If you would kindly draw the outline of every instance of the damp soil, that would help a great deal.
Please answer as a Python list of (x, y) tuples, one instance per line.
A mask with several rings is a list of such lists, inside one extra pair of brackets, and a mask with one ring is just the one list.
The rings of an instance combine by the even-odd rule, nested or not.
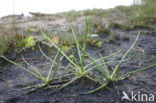
[[(122, 96), (123, 96), (122, 92), (124, 91), (129, 94), (133, 91), (133, 92), (138, 93), (138, 92), (143, 93), (152, 94), (156, 95), (156, 67), (151, 68), (147, 70), (134, 74), (124, 80), (114, 83), (110, 83), (107, 87), (100, 90), (94, 93), (86, 95), (81, 95), (71, 96), (74, 94), (79, 94), (98, 88), (99, 84), (89, 80), (85, 78), (82, 78), (79, 80), (61, 90), (57, 88), (46, 88), (46, 87), (38, 89), (34, 91), (31, 89), (22, 89), (29, 86), (36, 85), (42, 83), (42, 81), (32, 76), (18, 67), (9, 63), (1, 58), (0, 61), (0, 103), (123, 103), (132, 103), (129, 101), (121, 101)], [(149, 34), (143, 30), (139, 30), (124, 31), (120, 29), (112, 29), (111, 31), (115, 33), (119, 38), (113, 42), (109, 42), (103, 43), (102, 47), (98, 48), (93, 46), (88, 45), (87, 51), (91, 56), (95, 58), (99, 58), (99, 51), (105, 56), (118, 51), (121, 50), (120, 54), (105, 60), (120, 60), (126, 51), (134, 41), (136, 36), (139, 31), (141, 31), (141, 35), (138, 41), (137, 46), (129, 53), (129, 57), (133, 55), (138, 48), (139, 52), (132, 60), (126, 62), (121, 65), (121, 70), (120, 75), (136, 69), (156, 63), (156, 33), (150, 30), (147, 32), (152, 32)], [(19, 54), (16, 52), (14, 58), (11, 58), (11, 54), (9, 57), (21, 65), (27, 67), (22, 60), (21, 55), (23, 55), (30, 64), (35, 67), (41, 69), (46, 73), (47, 73), (50, 66), (50, 62), (42, 56), (42, 55), (36, 45), (35, 50), (29, 49)], [(42, 48), (49, 57), (53, 59), (56, 54), (56, 50), (47, 46), (43, 44)], [(48, 85), (61, 84), (69, 80), (69, 78), (65, 79), (57, 80)], [(67, 60), (62, 59), (61, 64), (64, 65), (68, 64)], [(59, 68), (59, 74), (61, 75), (66, 72)], [(108, 64), (110, 70), (111, 67), (115, 67), (116, 64)], [(100, 38), (103, 40), (107, 38), (103, 35), (101, 33)], [(125, 35), (127, 35), (129, 39), (125, 39)], [(88, 62), (86, 59), (86, 63)]]

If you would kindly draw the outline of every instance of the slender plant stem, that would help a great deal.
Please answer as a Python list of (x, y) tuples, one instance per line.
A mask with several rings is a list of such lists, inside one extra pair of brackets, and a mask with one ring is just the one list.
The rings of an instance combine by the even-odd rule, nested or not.
[(84, 73), (84, 61), (87, 47), (87, 42), (88, 30), (88, 20), (86, 18), (86, 25), (85, 38), (85, 42), (84, 46), (82, 59), (81, 66), (82, 69), (81, 69)]
[(66, 55), (54, 42), (42, 31), (43, 36), (48, 40), (49, 40), (50, 43), (59, 51), (63, 54), (63, 56), (67, 58), (67, 60), (69, 60), (71, 64), (72, 64), (77, 68), (79, 69), (79, 67)]
[(95, 92), (105, 87), (110, 83), (108, 82), (107, 82), (103, 84), (99, 87), (95, 89), (88, 92), (82, 93), (83, 94), (90, 94)]
[(135, 70), (122, 75), (122, 76), (119, 77), (114, 80), (116, 81), (121, 80), (127, 77), (128, 76), (133, 74), (137, 72), (145, 70), (156, 66), (156, 64), (155, 64), (153, 65), (152, 65), (138, 69)]
[(79, 47), (79, 43), (76, 35), (74, 29), (75, 28), (71, 25), (72, 32), (74, 36), (74, 38), (76, 42), (76, 46), (77, 48), (80, 61), (82, 61), (81, 56), (81, 52)]
[[(102, 58), (108, 58), (113, 56), (121, 52), (122, 51), (118, 51), (116, 52)], [(93, 63), (93, 62), (89, 64), (84, 67), (85, 70), (88, 66), (89, 66), (95, 63)], [(100, 58), (94, 61), (97, 62), (102, 59)], [(86, 55), (89, 55), (87, 52)]]
[[(52, 62), (51, 68), (49, 70), (47, 78), (47, 80), (48, 82), (53, 68), (54, 66), (54, 62)], [(55, 62), (59, 54), (59, 51), (58, 51), (54, 59)], [(57, 66), (59, 66), (58, 64), (60, 63), (58, 61)], [(54, 69), (56, 70), (58, 69)], [(57, 68), (58, 68), (59, 67), (57, 67)], [(57, 71), (55, 71), (55, 72), (56, 72)]]
[(139, 32), (135, 40), (135, 41), (127, 51), (124, 55), (119, 63), (116, 67), (111, 76), (112, 79), (115, 75), (116, 73), (116, 78), (119, 74), (120, 65), (124, 62), (123, 61), (127, 56), (128, 54), (135, 45), (139, 37), (140, 33), (141, 32)]
[(41, 80), (42, 80), (42, 78), (34, 73), (30, 71), (24, 67), (16, 63), (11, 60), (10, 60), (3, 56), (1, 56), (2, 58), (17, 66), (24, 70), (25, 71), (36, 77)]

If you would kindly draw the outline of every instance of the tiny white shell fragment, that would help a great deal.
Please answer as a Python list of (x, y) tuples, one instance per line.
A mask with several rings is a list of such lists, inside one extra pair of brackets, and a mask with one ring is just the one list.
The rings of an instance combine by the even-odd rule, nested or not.
[(92, 34), (89, 36), (93, 38), (98, 37), (98, 34)]

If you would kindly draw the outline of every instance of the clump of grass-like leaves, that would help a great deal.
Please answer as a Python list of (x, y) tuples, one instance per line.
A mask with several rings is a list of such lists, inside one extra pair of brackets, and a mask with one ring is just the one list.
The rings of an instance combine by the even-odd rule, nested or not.
[[(83, 48), (80, 44), (78, 40), (78, 38), (76, 34), (75, 33), (73, 26), (71, 24), (71, 27), (73, 34), (75, 40), (78, 53), (79, 58), (77, 61), (77, 58), (73, 55), (72, 54), (73, 59), (72, 59), (68, 56), (67, 55), (64, 51), (62, 51), (60, 47), (55, 44), (52, 39), (50, 39), (46, 33), (42, 32), (42, 33), (46, 39), (48, 39), (55, 48), (62, 53), (63, 56), (69, 61), (73, 68), (69, 70), (70, 69), (66, 68), (69, 72), (75, 76), (72, 80), (64, 84), (61, 88), (63, 88), (68, 85), (79, 79), (83, 77), (85, 77), (89, 79), (97, 82), (98, 80), (101, 83), (100, 79), (98, 79), (102, 77), (99, 76), (92, 72), (94, 71), (93, 70), (97, 67), (95, 66), (90, 68), (88, 67), (94, 64), (97, 65), (97, 63), (95, 62), (97, 62), (104, 58), (107, 58), (117, 54), (118, 53), (120, 52), (118, 52), (114, 53), (108, 56), (100, 58), (100, 59), (96, 60), (90, 56), (89, 55), (86, 51), (87, 51), (87, 46), (88, 30), (88, 22), (86, 19), (86, 29), (84, 37), (84, 43)], [(92, 61), (90, 64), (86, 64), (85, 66), (85, 58), (87, 57)], [(108, 62), (105, 63), (118, 62), (120, 61), (118, 61), (110, 61)], [(100, 69), (99, 69), (100, 71), (102, 70)]]
[[(68, 56), (67, 55), (64, 51), (62, 51), (60, 47), (55, 44), (53, 40), (49, 38), (47, 34), (43, 32), (42, 33), (46, 39), (48, 39), (53, 46), (59, 51), (60, 51), (65, 58), (69, 61), (73, 68), (71, 71), (71, 69), (69, 70), (71, 74), (72, 72), (72, 74), (76, 76), (73, 79), (67, 83), (64, 84), (61, 88), (62, 88), (68, 85), (81, 78), (84, 77), (88, 78), (94, 81), (98, 81), (100, 80), (95, 80), (98, 78), (93, 78), (89, 75), (92, 74), (96, 77), (100, 77), (98, 76), (93, 73), (92, 72), (93, 69), (95, 69), (95, 68), (89, 69), (88, 68), (90, 65), (95, 64), (93, 62), (87, 65), (84, 65), (85, 59), (86, 54), (88, 56), (86, 57), (92, 58), (87, 54), (86, 49), (87, 51), (87, 46), (88, 30), (88, 22), (86, 19), (86, 29), (84, 37), (84, 42), (83, 49), (81, 46), (78, 40), (78, 38), (76, 34), (75, 33), (73, 26), (71, 25), (72, 32), (75, 40), (78, 53), (79, 59), (78, 61), (77, 58), (73, 55), (72, 54), (73, 59), (72, 59)], [(115, 54), (111, 54), (110, 56), (103, 57), (106, 58), (112, 56), (118, 53), (113, 53)], [(68, 71), (68, 68), (67, 69)]]
[(153, 67), (156, 66), (156, 64), (155, 64), (145, 67), (138, 69), (135, 70), (122, 75), (119, 75), (120, 69), (121, 64), (125, 61), (125, 57), (126, 58), (128, 54), (132, 49), (135, 45), (139, 37), (140, 33), (138, 33), (138, 34), (135, 41), (126, 52), (121, 59), (118, 64), (113, 70), (112, 74), (110, 73), (105, 61), (102, 56), (100, 52), (100, 57), (101, 57), (103, 64), (103, 65), (102, 69), (98, 63), (95, 62), (97, 61), (92, 60), (95, 64), (98, 69), (99, 67), (99, 69), (102, 73), (104, 77), (105, 81), (105, 83), (104, 83), (98, 88), (97, 88), (94, 90), (87, 92), (86, 94), (95, 92), (95, 91), (99, 90), (104, 87), (105, 87), (110, 83), (116, 82), (117, 81), (122, 80), (131, 75), (137, 72), (145, 70)]
[[(139, 37), (140, 33), (138, 33), (138, 36), (136, 38), (135, 42), (134, 42), (123, 56), (121, 60), (117, 61), (113, 61), (105, 62), (105, 60), (104, 59), (115, 55), (120, 52), (118, 52), (114, 53), (108, 56), (102, 57), (101, 52), (100, 55), (101, 59), (96, 60), (90, 56), (89, 55), (86, 51), (87, 50), (87, 46), (88, 28), (88, 22), (86, 19), (86, 31), (84, 37), (84, 44), (82, 48), (80, 44), (79, 44), (77, 35), (75, 33), (72, 24), (71, 27), (75, 41), (76, 41), (76, 45), (79, 57), (79, 62), (73, 54), (73, 56), (74, 60), (67, 56), (61, 49), (61, 48), (56, 45), (46, 34), (42, 32), (42, 33), (46, 39), (48, 39), (54, 47), (60, 51), (65, 58), (70, 62), (73, 68), (72, 70), (68, 70), (68, 68), (65, 68), (72, 74), (75, 76), (73, 79), (66, 83), (61, 86), (61, 88), (63, 88), (68, 85), (79, 79), (83, 77), (85, 77), (89, 79), (97, 82), (97, 81), (102, 85), (98, 88), (95, 88), (97, 89), (85, 93), (85, 94), (92, 93), (106, 86), (110, 83), (120, 80), (121, 80), (125, 78), (130, 75), (139, 71), (145, 70), (154, 66), (156, 66), (156, 64), (152, 65), (142, 68), (132, 71), (122, 75), (119, 75), (120, 70), (120, 66), (123, 62), (131, 59), (132, 58), (124, 59), (126, 58), (128, 54), (132, 49), (135, 45)], [(118, 64), (113, 70), (112, 75), (110, 72), (107, 66), (105, 65), (113, 62), (118, 62)], [(92, 71), (96, 69), (97, 69), (102, 73), (104, 77), (97, 75)], [(84, 60), (85, 62), (85, 57), (89, 58), (92, 62), (89, 64), (86, 64), (85, 66)], [(101, 69), (101, 64), (98, 63), (102, 60), (103, 64), (103, 67)], [(89, 68), (90, 64), (91, 66), (93, 63), (95, 66)], [(133, 57), (136, 55), (134, 54), (135, 55), (131, 57)]]
[[(107, 56), (103, 57), (101, 53), (99, 53), (99, 54), (101, 58), (97, 59), (92, 58), (87, 52), (87, 48), (88, 30), (88, 21), (86, 18), (86, 29), (84, 37), (84, 42), (83, 46), (80, 45), (78, 37), (75, 32), (73, 27), (71, 24), (71, 28), (73, 35), (74, 39), (76, 43), (76, 45), (75, 43), (78, 53), (78, 59), (73, 53), (72, 57), (67, 55), (62, 49), (60, 45), (59, 47), (50, 37), (49, 35), (44, 32), (42, 32), (43, 36), (55, 47), (58, 51), (54, 59), (55, 60), (53, 60), (45, 54), (42, 50), (40, 46), (39, 47), (40, 50), (43, 56), (45, 57), (52, 63), (47, 76), (41, 71), (37, 69), (32, 66), (26, 61), (24, 57), (22, 57), (24, 62), (26, 63), (29, 68), (30, 69), (28, 69), (9, 59), (3, 56), (1, 57), (3, 58), (9, 62), (19, 67), (23, 70), (29, 73), (39, 79), (45, 82), (44, 83), (42, 86), (44, 86), (50, 82), (57, 78), (60, 78), (68, 76), (73, 76), (73, 78), (69, 81), (60, 86), (60, 90), (61, 89), (71, 84), (77, 80), (84, 77), (89, 79), (95, 82), (98, 82), (101, 86), (95, 89), (88, 92), (83, 93), (83, 94), (87, 94), (95, 92), (105, 87), (109, 84), (117, 81), (125, 79), (125, 78), (134, 73), (156, 66), (156, 64), (151, 65), (146, 67), (135, 70), (122, 75), (119, 75), (120, 69), (121, 64), (125, 61), (127, 61), (134, 57), (136, 55), (135, 54), (131, 57), (127, 59), (126, 58), (129, 52), (132, 50), (136, 43), (139, 37), (140, 33), (138, 33), (138, 34), (135, 41), (126, 52), (121, 59), (122, 60), (110, 61), (105, 62), (105, 59), (113, 56), (119, 53), (120, 51), (113, 53)], [(65, 57), (70, 63), (69, 65), (73, 68), (71, 68), (65, 67), (61, 65), (60, 65), (61, 55)], [(110, 72), (106, 64), (113, 63), (115, 62), (119, 64), (113, 69), (113, 72)], [(57, 71), (60, 66), (61, 68), (66, 71), (67, 71), (67, 74), (60, 76), (59, 77)], [(94, 73), (95, 68), (96, 69), (100, 71), (102, 75), (98, 75)], [(86, 58), (91, 60), (91, 63), (87, 64), (86, 65), (85, 60)], [(51, 72), (55, 64), (56, 66), (56, 67), (53, 73)], [(103, 62), (101, 65), (101, 61)]]
[[(33, 87), (42, 87), (52, 82), (53, 82), (54, 79), (56, 74), (57, 74), (57, 69), (58, 71), (60, 60), (60, 56), (61, 58), (59, 51), (58, 51), (54, 59), (51, 63), (51, 67), (50, 67), (47, 75), (44, 74), (42, 70), (40, 70), (37, 68), (29, 64), (27, 60), (26, 62), (26, 60), (22, 55), (22, 58), (24, 62), (27, 66), (27, 68), (9, 59), (4, 56), (1, 56), (1, 57), (10, 63), (11, 63), (17, 66), (21, 69), (27, 72), (31, 75), (32, 75), (37, 78), (43, 81), (44, 83), (40, 85), (34, 86)], [(54, 69), (54, 67), (56, 64), (55, 70), (52, 69)], [(32, 87), (27, 87), (27, 88), (31, 88)], [(53, 71), (53, 73), (51, 72)]]

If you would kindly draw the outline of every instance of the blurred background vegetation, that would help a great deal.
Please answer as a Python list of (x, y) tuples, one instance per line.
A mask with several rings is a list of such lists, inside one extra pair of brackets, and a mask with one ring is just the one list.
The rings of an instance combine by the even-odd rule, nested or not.
[[(103, 27), (102, 21), (94, 22), (93, 20), (91, 21), (89, 27), (95, 32), (89, 31), (91, 33), (110, 32), (109, 31), (110, 28), (115, 26), (119, 26), (123, 28), (129, 28), (129, 26), (133, 26), (134, 28), (137, 26), (148, 27), (152, 27), (152, 29), (156, 28), (156, 0), (142, 0), (141, 3), (141, 4), (136, 3), (137, 0), (134, 0), (134, 5), (130, 6), (120, 6), (113, 9), (107, 9), (109, 10), (101, 9), (86, 10), (80, 11), (73, 11), (59, 13), (53, 15), (57, 15), (59, 17), (66, 17), (70, 23), (71, 22), (75, 20), (76, 20), (76, 18), (83, 16), (94, 16), (94, 18), (98, 17), (103, 18), (109, 18), (113, 19), (109, 23), (109, 28), (106, 28), (104, 25)], [(27, 38), (24, 32), (22, 34), (18, 32), (19, 28), (17, 26), (16, 28), (16, 23), (14, 19), (12, 25), (10, 28), (6, 28), (2, 26), (4, 25), (0, 25), (0, 55), (10, 51), (10, 48), (16, 48), (17, 51), (19, 47), (20, 48), (25, 47), (26, 43), (26, 38)], [(113, 21), (114, 20), (119, 19), (124, 19), (122, 18), (127, 19), (125, 23), (126, 24), (118, 24)], [(70, 40), (66, 38), (66, 40), (67, 40), (69, 41)], [(115, 17), (114, 14), (117, 14)], [(96, 30), (93, 29), (95, 28), (97, 28)], [(95, 26), (94, 27), (91, 27), (90, 26)], [(65, 41), (64, 41), (65, 43), (67, 42)]]

